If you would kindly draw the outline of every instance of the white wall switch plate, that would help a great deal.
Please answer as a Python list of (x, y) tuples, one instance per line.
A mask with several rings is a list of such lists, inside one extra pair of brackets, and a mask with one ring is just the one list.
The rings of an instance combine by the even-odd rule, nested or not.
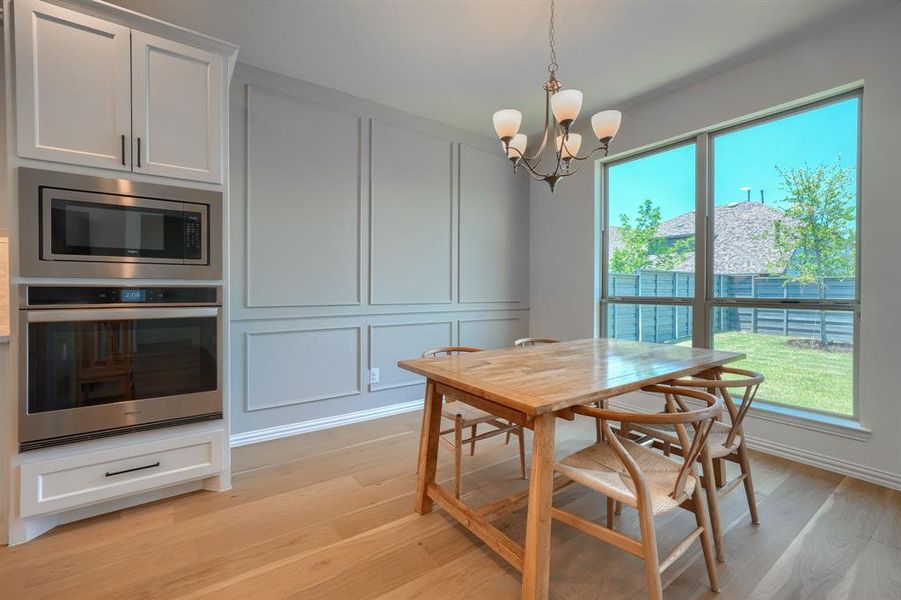
[(370, 369), (370, 384), (374, 384), (379, 383), (380, 376), (379, 369), (380, 368), (374, 368)]

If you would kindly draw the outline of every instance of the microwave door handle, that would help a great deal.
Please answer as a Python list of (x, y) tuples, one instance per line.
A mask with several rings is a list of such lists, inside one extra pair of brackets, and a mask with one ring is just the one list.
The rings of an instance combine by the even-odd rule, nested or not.
[(219, 317), (219, 307), (212, 306), (208, 307), (147, 308), (133, 308), (81, 309), (33, 309), (27, 311), (27, 322), (31, 323), (96, 321), (119, 320), (137, 320), (203, 317)]

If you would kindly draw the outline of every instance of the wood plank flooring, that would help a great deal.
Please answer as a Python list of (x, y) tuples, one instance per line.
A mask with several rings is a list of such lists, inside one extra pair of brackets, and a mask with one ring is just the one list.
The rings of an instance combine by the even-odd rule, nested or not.
[[(420, 412), (234, 449), (234, 489), (224, 493), (200, 492), (63, 526), (30, 543), (12, 548), (0, 547), (0, 599), (286, 598), (307, 599), (518, 599), (520, 576), (440, 510), (422, 518), (412, 512)], [(666, 599), (826, 599), (901, 600), (901, 493), (754, 452), (752, 457), (761, 526), (751, 526), (743, 493), (730, 494), (721, 504), (727, 562), (720, 566), (721, 595), (710, 593), (698, 545), (666, 573)], [(556, 522), (553, 529), (551, 596), (556, 599), (645, 598), (641, 561)], [(463, 500), (478, 506), (527, 487), (519, 478), (516, 445), (504, 446), (502, 437), (478, 444), (475, 457), (464, 456)], [(601, 523), (605, 522), (605, 499), (583, 488), (572, 485), (556, 495), (554, 504)], [(593, 442), (594, 424), (580, 419), (573, 423), (558, 421), (558, 456)], [(693, 515), (681, 510), (658, 519), (658, 540), (664, 552), (693, 527)], [(495, 521), (512, 538), (523, 541), (525, 509)], [(446, 487), (452, 479), (452, 454), (440, 451), (438, 478)], [(635, 511), (626, 508), (616, 526), (635, 535), (638, 526)]]

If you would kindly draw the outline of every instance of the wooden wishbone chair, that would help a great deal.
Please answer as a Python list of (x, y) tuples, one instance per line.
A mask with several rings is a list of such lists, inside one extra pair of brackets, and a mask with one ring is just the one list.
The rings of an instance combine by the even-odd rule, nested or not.
[[(721, 562), (725, 559), (718, 505), (720, 499), (732, 491), (743, 481), (752, 524), (759, 524), (756, 502), (746, 441), (743, 431), (743, 421), (764, 379), (762, 374), (749, 370), (722, 366), (718, 372), (672, 381), (667, 384), (685, 388), (705, 389), (708, 393), (721, 395), (729, 416), (730, 423), (719, 421), (715, 422), (705, 445), (698, 457), (703, 469), (703, 482), (709, 508), (717, 557)], [(673, 452), (680, 454), (685, 446), (679, 439), (672, 427), (654, 424), (624, 424), (622, 429), (641, 433), (656, 438), (666, 454)], [(739, 464), (740, 474), (728, 482), (720, 481), (717, 468), (720, 460), (726, 460)], [(737, 405), (730, 390), (742, 389), (741, 399)], [(720, 373), (734, 376), (725, 380)]]
[[(689, 548), (695, 539), (700, 538), (711, 588), (718, 593), (717, 574), (707, 512), (699, 485), (695, 459), (704, 447), (715, 420), (721, 412), (723, 401), (718, 397), (703, 391), (666, 385), (655, 385), (646, 389), (664, 395), (673, 406), (671, 412), (653, 414), (624, 412), (585, 406), (574, 408), (576, 413), (592, 417), (602, 422), (605, 429), (605, 440), (568, 456), (555, 465), (556, 471), (576, 482), (607, 496), (607, 528), (557, 508), (552, 508), (552, 517), (644, 560), (649, 595), (652, 600), (662, 600), (661, 575)], [(667, 425), (673, 427), (686, 450), (686, 460), (679, 462), (627, 439), (619, 438), (609, 426), (610, 421)], [(661, 561), (658, 555), (654, 518), (679, 507), (695, 513), (696, 528)], [(640, 539), (635, 539), (613, 530), (613, 513), (615, 500), (635, 507), (639, 512)], [(707, 406), (697, 410), (684, 410), (676, 399), (684, 396), (703, 401)]]
[[(454, 494), (458, 500), (461, 495), (461, 471), (462, 449), (465, 444), (470, 444), (470, 455), (474, 454), (476, 441), (487, 439), (502, 434), (512, 434), (518, 436), (521, 478), (526, 479), (524, 434), (522, 427), (465, 403), (445, 398), (441, 416), (453, 422), (453, 427), (441, 430), (439, 439), (454, 453), (455, 461)], [(466, 353), (478, 352), (482, 349), (460, 346), (431, 348), (422, 353), (423, 358)], [(493, 429), (478, 435), (477, 429), (480, 424), (490, 425)], [(454, 437), (452, 443), (443, 436), (452, 433)], [(469, 437), (464, 439), (463, 431), (468, 428), (470, 432)], [(421, 434), (424, 433), (425, 424), (423, 415)]]

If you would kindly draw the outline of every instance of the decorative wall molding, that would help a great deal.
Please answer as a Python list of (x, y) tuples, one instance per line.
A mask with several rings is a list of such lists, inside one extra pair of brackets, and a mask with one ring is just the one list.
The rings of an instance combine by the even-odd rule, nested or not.
[[(363, 257), (363, 191), (362, 187), (363, 135), (363, 115), (343, 110), (300, 97), (252, 84), (245, 84), (245, 106), (244, 167), (245, 171), (244, 190), (245, 195), (244, 226), (245, 239), (244, 250), (244, 300), (247, 308), (279, 308), (351, 306), (362, 305)], [(356, 300), (351, 302), (318, 303), (266, 304), (255, 303), (252, 299), (250, 277), (252, 261), (252, 244), (251, 229), (253, 212), (251, 208), (252, 201), (251, 186), (252, 179), (250, 150), (251, 140), (250, 116), (253, 92), (286, 99), (296, 103), (355, 119), (357, 123), (357, 142), (355, 151), (357, 156), (357, 247)]]
[[(460, 243), (455, 225), (454, 188), (453, 182), (455, 174), (453, 155), (454, 142), (446, 138), (387, 122), (371, 118), (369, 124), (369, 209), (368, 232), (369, 261), (368, 284), (369, 306), (410, 305), (429, 305), (452, 304), (454, 300), (454, 250)], [(373, 290), (376, 277), (375, 268), (374, 243), (376, 231), (373, 222), (373, 216), (376, 209), (376, 178), (375, 167), (377, 138), (376, 126), (391, 128), (406, 133), (423, 137), (446, 144), (448, 165), (448, 201), (447, 205), (449, 246), (448, 251), (448, 298), (438, 301), (389, 301), (377, 299)]]
[(387, 317), (420, 316), (425, 316), (433, 314), (459, 314), (496, 312), (508, 314), (513, 313), (528, 313), (529, 307), (510, 308), (500, 307), (467, 307), (459, 305), (446, 306), (437, 305), (433, 308), (425, 308), (417, 306), (415, 311), (406, 310), (400, 307), (396, 310), (382, 310), (332, 313), (326, 314), (297, 315), (297, 314), (246, 316), (229, 319), (231, 324), (246, 323), (303, 320), (316, 320), (324, 318), (333, 319), (350, 319)]
[(422, 399), (327, 417), (252, 431), (232, 434), (230, 440), (231, 447), (243, 446), (311, 432), (326, 429), (367, 421), (422, 409), (423, 403)]
[[(457, 239), (463, 240), (464, 215), (463, 206), (464, 169), (463, 164), (464, 148), (484, 155), (483, 162), (497, 162), (497, 176), (503, 176), (510, 173), (510, 166), (506, 157), (501, 153), (493, 152), (461, 142), (457, 144), (457, 169), (456, 173), (457, 193)], [(460, 304), (489, 304), (493, 303), (510, 304), (517, 304), (524, 301), (520, 298), (494, 298), (482, 300), (464, 300), (464, 273), (463, 244), (457, 243), (457, 299)], [(518, 295), (521, 290), (516, 290)]]
[[(469, 207), (470, 227), (464, 228), (462, 244), (470, 244), (469, 297), (478, 300), (520, 295), (522, 302), (459, 303), (458, 159), (460, 143), (488, 154), (466, 154), (468, 160), (492, 159), (497, 139), (460, 130), (323, 87), (246, 65), (238, 65), (230, 94), (233, 139), (232, 180), (245, 193), (232, 198), (232, 275), (237, 288), (228, 325), (238, 346), (233, 348), (234, 384), (230, 404), (234, 431), (287, 427), (290, 436), (294, 423), (420, 396), (423, 387), (411, 375), (395, 368), (396, 357), (432, 340), (456, 339), (458, 318), (515, 315), (517, 321), (474, 323), (463, 328), (474, 340), (494, 343), (528, 327), (528, 270), (519, 270), (528, 256), (516, 254), (516, 271), (506, 269), (516, 239), (528, 243), (527, 187), (522, 176), (506, 187), (509, 165), (504, 157), (493, 156), (500, 166), (471, 164), (464, 203)], [(352, 333), (323, 337), (328, 350), (321, 367), (308, 340), (319, 340), (321, 333), (310, 337), (264, 338), (270, 331), (359, 327), (357, 362), (352, 364)], [(406, 239), (430, 246), (404, 262), (410, 269), (390, 270)], [(471, 238), (485, 229), (502, 229), (503, 241), (493, 245)], [(450, 325), (381, 330), (382, 324), (443, 322)], [(381, 383), (369, 385), (368, 365), (381, 368)], [(406, 205), (427, 194), (428, 202), (405, 214)], [(424, 168), (419, 177), (410, 176), (410, 165)], [(283, 368), (296, 356), (297, 367)], [(514, 198), (525, 213), (513, 210)], [(334, 136), (322, 138), (322, 131), (334, 131)], [(481, 252), (496, 246), (504, 252)], [(491, 221), (479, 228), (483, 215)], [(285, 169), (288, 179), (276, 178)]]
[[(358, 395), (362, 394), (360, 376), (362, 326), (345, 326), (341, 327), (297, 328), (271, 331), (245, 332), (244, 337), (245, 341), (244, 404), (245, 410), (249, 412), (273, 409), (293, 405)], [(312, 333), (326, 331), (345, 331), (348, 330), (355, 331), (356, 335), (355, 350), (355, 362), (356, 384), (353, 390), (342, 390), (331, 393), (301, 397), (282, 402), (258, 403), (253, 401), (254, 394), (252, 386), (252, 367), (253, 363), (252, 340), (257, 337), (295, 334)]]
[[(468, 319), (457, 319), (457, 340), (460, 345), (470, 345), (470, 342), (465, 342), (463, 334), (463, 325), (469, 323), (492, 322), (506, 322), (510, 321), (519, 323), (521, 317), (517, 316), (501, 316), (497, 317), (492, 317)], [(510, 340), (508, 345), (512, 345), (513, 340)]]
[[(377, 329), (411, 327), (429, 325), (447, 325), (448, 329), (448, 340), (446, 345), (453, 345), (453, 326), (454, 322), (451, 320), (439, 320), (435, 321), (407, 322), (396, 323), (376, 324), (369, 325), (368, 346), (368, 367), (370, 371), (377, 363), (377, 357), (374, 356), (373, 343), (374, 333)], [(424, 384), (424, 378), (411, 373), (409, 373), (414, 379), (404, 382), (384, 385), (378, 384), (368, 384), (368, 392), (374, 392), (413, 386)]]

